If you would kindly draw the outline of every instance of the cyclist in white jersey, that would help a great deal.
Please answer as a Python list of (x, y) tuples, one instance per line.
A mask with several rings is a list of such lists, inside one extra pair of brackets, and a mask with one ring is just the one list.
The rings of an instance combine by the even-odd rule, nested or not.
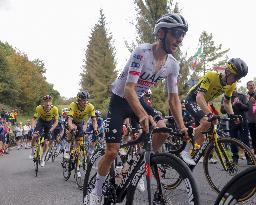
[[(119, 76), (112, 85), (112, 94), (105, 126), (106, 138), (106, 147), (105, 154), (100, 161), (98, 165), (98, 174), (97, 172), (95, 187), (89, 195), (84, 201), (84, 204), (95, 205), (101, 204), (102, 187), (111, 166), (117, 155), (121, 141), (121, 130), (124, 119), (128, 117), (136, 119), (140, 124), (144, 132), (148, 132), (150, 124), (160, 127), (165, 127), (165, 123), (154, 109), (145, 103), (142, 96), (150, 87), (155, 86), (158, 80), (166, 79), (168, 94), (169, 106), (180, 130), (187, 136), (187, 129), (184, 124), (182, 116), (181, 105), (178, 95), (177, 79), (179, 72), (179, 64), (176, 59), (171, 54), (176, 51), (181, 43), (188, 29), (187, 21), (179, 14), (171, 13), (163, 16), (158, 20), (155, 26), (154, 33), (158, 40), (152, 44), (143, 44), (138, 46), (133, 52), (125, 67)], [(153, 149), (156, 151), (160, 149), (166, 138), (166, 134), (159, 134), (153, 137)]]

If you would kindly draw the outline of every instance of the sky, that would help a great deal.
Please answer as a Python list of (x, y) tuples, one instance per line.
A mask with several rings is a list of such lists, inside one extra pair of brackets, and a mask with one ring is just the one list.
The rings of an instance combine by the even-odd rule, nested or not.
[[(116, 49), (117, 70), (121, 70), (129, 57), (129, 52), (125, 45), (125, 41), (133, 42), (136, 35), (135, 27), (130, 23), (134, 21), (136, 13), (133, 0), (95, 0), (91, 1), (79, 0), (0, 0), (0, 41), (8, 43), (19, 50), (27, 54), (30, 60), (38, 58), (44, 61), (47, 70), (45, 75), (48, 82), (53, 84), (55, 89), (59, 91), (62, 96), (67, 97), (71, 97), (75, 96), (79, 89), (80, 76), (85, 55), (86, 48), (92, 30), (99, 18), (99, 11), (101, 7), (106, 17), (107, 29), (112, 33), (113, 39), (113, 44)], [(222, 44), (224, 49), (230, 48), (228, 55), (230, 57), (240, 57), (249, 65), (249, 74), (242, 81), (239, 85), (245, 85), (248, 80), (252, 80), (256, 75), (256, 61), (255, 57), (256, 39), (255, 41), (256, 34), (255, 23), (256, 15), (255, 8), (256, 2), (251, 0), (183, 0), (179, 0), (179, 6), (182, 10), (182, 14), (189, 23), (189, 30), (183, 41), (182, 51), (187, 52), (192, 55), (197, 51), (199, 37), (203, 30), (213, 34), (213, 38), (216, 44)]]

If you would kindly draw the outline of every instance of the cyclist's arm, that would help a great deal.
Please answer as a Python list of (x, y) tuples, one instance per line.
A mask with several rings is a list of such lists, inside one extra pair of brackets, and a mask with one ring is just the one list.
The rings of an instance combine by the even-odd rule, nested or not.
[(31, 128), (34, 129), (36, 124), (36, 118), (34, 116), (31, 120)]
[(75, 125), (74, 127), (72, 120), (73, 122), (73, 120), (72, 116), (68, 116), (67, 123), (68, 121), (68, 127), (70, 130), (75, 129)]
[(179, 129), (181, 129), (185, 128), (185, 127), (182, 115), (181, 103), (179, 97), (177, 93), (169, 93), (169, 109), (170, 109), (172, 114)]
[(211, 112), (206, 101), (204, 96), (204, 92), (201, 92), (199, 90), (196, 96), (196, 101), (198, 105), (202, 110), (205, 114), (207, 114), (211, 113)]
[(93, 129), (94, 131), (98, 130), (98, 126), (97, 122), (96, 117), (91, 117), (92, 121)]
[(227, 114), (234, 114), (231, 102), (231, 100), (226, 98), (225, 96), (224, 99), (223, 105), (225, 110), (226, 110)]
[(147, 113), (144, 109), (139, 101), (139, 100), (135, 91), (135, 89), (136, 83), (128, 82), (127, 82), (124, 88), (124, 96), (127, 101), (136, 115), (137, 115), (139, 119), (142, 119), (149, 115)]

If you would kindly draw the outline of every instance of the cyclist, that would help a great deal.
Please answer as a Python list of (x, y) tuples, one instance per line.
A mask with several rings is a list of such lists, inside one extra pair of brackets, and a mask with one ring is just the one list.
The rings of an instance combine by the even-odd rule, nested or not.
[(57, 107), (52, 105), (52, 96), (48, 95), (47, 95), (42, 98), (42, 104), (38, 106), (37, 106), (35, 111), (34, 116), (31, 121), (31, 125), (33, 134), (31, 144), (32, 148), (32, 152), (30, 156), (31, 160), (33, 158), (34, 154), (34, 150), (35, 142), (38, 136), (38, 133), (41, 137), (43, 134), (44, 138), (44, 145), (42, 157), (41, 166), (44, 167), (45, 165), (45, 158), (48, 148), (49, 140), (51, 140), (51, 134), (58, 124), (58, 109)]
[[(103, 138), (104, 131), (103, 122), (104, 121), (102, 117), (101, 118), (102, 113), (98, 110), (95, 111), (95, 112), (97, 124), (99, 133), (98, 134), (97, 136), (95, 133), (92, 133), (90, 141), (91, 141), (89, 153), (92, 154), (94, 150), (96, 143), (97, 140), (101, 141)], [(87, 124), (88, 124), (86, 131), (87, 132), (92, 132), (94, 130), (93, 125), (93, 120), (90, 118)]]
[[(101, 204), (102, 187), (111, 166), (117, 155), (120, 146), (121, 138), (121, 132), (124, 119), (128, 117), (136, 118), (145, 133), (149, 131), (149, 124), (155, 125), (155, 120), (158, 127), (164, 127), (165, 123), (154, 109), (145, 103), (142, 97), (144, 93), (157, 83), (157, 81), (166, 78), (169, 97), (169, 106), (180, 130), (187, 136), (187, 129), (184, 124), (181, 113), (181, 104), (178, 96), (177, 79), (179, 72), (179, 64), (172, 54), (177, 50), (183, 39), (188, 29), (187, 21), (179, 14), (171, 13), (163, 16), (158, 20), (155, 26), (154, 33), (158, 40), (152, 44), (147, 43), (138, 46), (131, 55), (125, 67), (119, 76), (112, 85), (112, 94), (108, 111), (105, 130), (106, 140), (106, 147), (105, 154), (98, 164), (98, 174), (97, 172), (95, 187), (90, 194), (85, 200), (85, 204), (96, 205)], [(159, 150), (167, 137), (164, 133), (153, 137), (153, 147), (155, 151)]]
[(62, 119), (62, 117), (63, 116), (59, 115), (58, 123), (52, 134), (52, 139), (50, 140), (49, 147), (52, 148), (50, 147), (54, 145), (51, 144), (54, 143), (54, 140), (57, 145), (57, 148), (56, 153), (59, 153), (61, 148), (60, 141), (64, 133), (64, 123)]
[[(98, 129), (95, 112), (94, 106), (88, 101), (89, 97), (89, 93), (86, 91), (82, 91), (77, 93), (77, 101), (73, 102), (69, 105), (69, 109), (67, 122), (68, 130), (71, 131), (76, 131), (74, 147), (75, 149), (78, 148), (83, 141), (84, 130), (86, 130), (86, 126), (85, 119), (88, 114), (92, 119), (93, 128), (94, 134), (98, 134)], [(77, 176), (81, 178), (81, 174), (79, 170), (79, 166), (77, 166)], [(68, 149), (64, 155), (65, 158), (69, 158), (69, 155), (66, 153), (71, 151), (69, 151), (70, 147)]]
[[(191, 88), (186, 98), (186, 107), (188, 111), (194, 118), (197, 126), (194, 131), (195, 135), (195, 142), (200, 145), (204, 142), (204, 137), (202, 132), (209, 130), (210, 124), (207, 120), (208, 118), (213, 116), (213, 114), (209, 108), (207, 103), (222, 94), (224, 94), (224, 107), (228, 115), (232, 115), (234, 114), (231, 103), (231, 97), (233, 92), (236, 88), (237, 81), (246, 76), (248, 72), (248, 67), (244, 61), (239, 58), (231, 58), (227, 63), (225, 67), (224, 73), (218, 73), (214, 71), (209, 71), (200, 79), (198, 83)], [(188, 143), (185, 149), (180, 155), (184, 158), (190, 158), (189, 150), (192, 144)]]

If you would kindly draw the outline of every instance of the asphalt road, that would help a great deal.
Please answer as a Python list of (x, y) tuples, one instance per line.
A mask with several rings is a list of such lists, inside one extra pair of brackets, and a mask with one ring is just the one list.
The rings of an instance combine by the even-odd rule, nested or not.
[[(48, 162), (44, 168), (39, 167), (38, 177), (35, 177), (33, 161), (28, 158), (30, 150), (19, 150), (13, 149), (10, 154), (0, 157), (0, 205), (82, 205), (82, 192), (78, 189), (72, 174), (68, 181), (65, 181), (62, 175), (61, 157), (58, 157), (54, 163)], [(204, 176), (201, 163), (199, 164), (193, 172), (200, 190), (200, 196), (203, 205), (213, 204), (217, 196), (217, 194), (211, 190)], [(139, 205), (143, 205), (140, 201)]]

